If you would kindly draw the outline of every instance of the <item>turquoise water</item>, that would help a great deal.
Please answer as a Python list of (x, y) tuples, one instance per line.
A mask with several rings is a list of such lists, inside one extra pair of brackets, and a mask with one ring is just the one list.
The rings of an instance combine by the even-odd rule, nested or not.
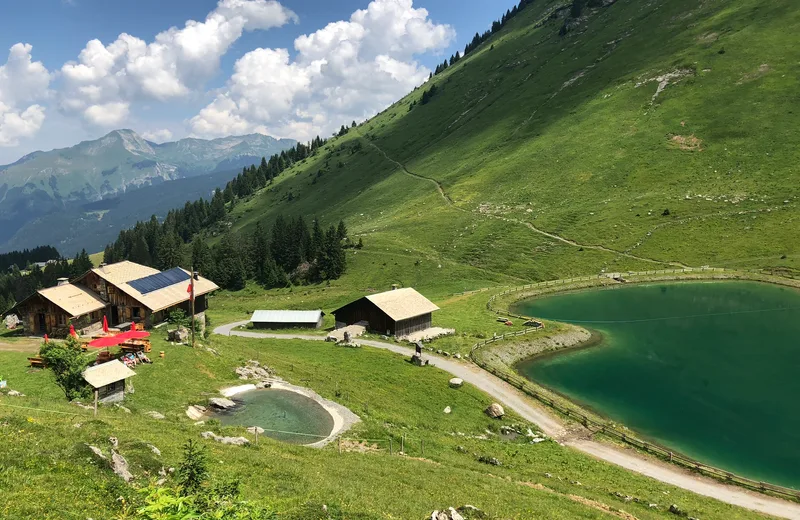
[(659, 284), (565, 294), (519, 303), (515, 310), (523, 314), (554, 320), (574, 322), (603, 334), (599, 345), (526, 360), (516, 367), (522, 375), (573, 399), (659, 443), (698, 460), (758, 480), (800, 489), (800, 290), (752, 282), (715, 282)]
[(225, 412), (214, 415), (223, 425), (258, 426), (267, 430), (262, 434), (278, 440), (295, 444), (308, 444), (320, 441), (331, 433), (334, 425), (333, 418), (319, 403), (303, 395), (291, 391), (274, 389), (252, 391), (237, 395), (234, 399), (240, 405), (231, 412)]

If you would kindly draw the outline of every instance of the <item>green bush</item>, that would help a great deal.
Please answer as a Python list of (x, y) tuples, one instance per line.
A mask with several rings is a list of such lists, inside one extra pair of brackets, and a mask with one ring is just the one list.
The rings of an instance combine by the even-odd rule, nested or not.
[(79, 398), (87, 397), (90, 392), (83, 378), (82, 372), (86, 368), (87, 364), (82, 352), (81, 345), (75, 337), (69, 336), (65, 342), (48, 341), (42, 344), (39, 353), (48, 369), (52, 371), (56, 383), (62, 390), (69, 401)]

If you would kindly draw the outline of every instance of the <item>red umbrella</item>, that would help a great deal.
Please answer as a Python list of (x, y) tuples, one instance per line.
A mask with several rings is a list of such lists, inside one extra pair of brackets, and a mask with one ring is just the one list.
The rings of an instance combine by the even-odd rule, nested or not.
[(117, 335), (115, 336), (108, 336), (99, 338), (91, 341), (88, 344), (89, 347), (98, 348), (103, 348), (117, 345), (125, 341), (124, 335)]
[(122, 334), (125, 338), (126, 339), (141, 339), (146, 338), (150, 336), (150, 333), (146, 331), (130, 331), (123, 334)]
[(133, 332), (137, 331), (136, 330), (136, 325), (135, 323), (131, 323), (130, 331)]
[(74, 337), (77, 338), (78, 336), (72, 324), (70, 324), (69, 334)]
[(103, 331), (104, 333), (108, 333), (109, 332), (109, 328), (108, 323), (107, 316), (104, 315), (103, 318)]

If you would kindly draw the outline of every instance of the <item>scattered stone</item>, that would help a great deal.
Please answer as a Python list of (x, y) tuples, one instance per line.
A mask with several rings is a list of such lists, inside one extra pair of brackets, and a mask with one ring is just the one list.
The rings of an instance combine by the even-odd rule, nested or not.
[(463, 384), (463, 379), (455, 377), (449, 380), (449, 386), (452, 388), (460, 388)]
[(112, 465), (112, 469), (114, 472), (116, 474), (126, 482), (130, 482), (133, 478), (133, 475), (130, 473), (126, 459), (123, 456), (116, 452), (112, 451), (112, 457), (111, 461)]
[(77, 401), (73, 401), (73, 404), (83, 409), (89, 410), (93, 410), (93, 406), (87, 405), (85, 405)]
[(226, 398), (220, 398), (216, 397), (209, 399), (209, 405), (215, 408), (222, 410), (225, 410), (236, 407), (236, 402)]
[(220, 436), (210, 431), (206, 431), (201, 433), (201, 437), (205, 439), (210, 439), (223, 444), (241, 446), (250, 444), (250, 441), (244, 437), (232, 437)]
[(179, 327), (178, 329), (168, 330), (168, 340), (172, 342), (179, 343), (185, 343), (189, 338), (189, 330), (184, 327)]
[(144, 414), (152, 418), (157, 420), (161, 420), (166, 419), (164, 415), (156, 411), (149, 411)]
[(155, 445), (151, 444), (147, 444), (147, 445), (156, 456), (161, 456), (161, 452)]
[(115, 406), (116, 407), (121, 410), (127, 413), (132, 413), (130, 409), (117, 403)]
[(220, 356), (219, 352), (215, 349), (211, 347), (206, 346), (205, 345), (204, 350), (210, 353), (215, 356), (219, 357)]
[(462, 357), (460, 353), (456, 353), (452, 356), (457, 359), (461, 359)]
[(205, 421), (198, 421), (193, 424), (196, 426), (201, 426), (205, 425)]
[(115, 437), (109, 437), (109, 441), (111, 444), (113, 449), (117, 449), (119, 444), (119, 442), (117, 438)]
[(271, 388), (273, 382), (269, 381), (261, 381), (255, 384), (257, 389), (262, 389)]
[(196, 421), (202, 418), (206, 412), (206, 407), (199, 405), (190, 405), (186, 411), (186, 415), (191, 419)]
[(669, 508), (669, 512), (676, 515), (684, 517), (689, 516), (675, 504), (671, 504)]
[(244, 366), (235, 368), (235, 372), (241, 380), (249, 380), (251, 379), (263, 381), (274, 377), (274, 371), (268, 367), (262, 367), (258, 361), (254, 360), (248, 360)]
[(457, 451), (460, 453), (467, 453), (467, 449), (463, 446), (460, 446), (460, 445), (456, 447), (456, 451)]
[(488, 518), (477, 508), (470, 505), (466, 505), (459, 508), (449, 507), (433, 511), (430, 516), (430, 520), (454, 520), (479, 519)]
[(464, 517), (460, 514), (452, 507), (449, 508), (450, 520), (464, 520)]
[(543, 475), (547, 478), (551, 478), (553, 477), (551, 473), (546, 473)]
[(446, 406), (443, 412), (446, 414), (450, 414), (451, 412), (452, 411), (450, 406)]
[(8, 396), (17, 397), (25, 397), (25, 394), (15, 390), (9, 390), (7, 393)]
[(102, 460), (106, 460), (106, 457), (98, 447), (90, 445), (87, 444), (87, 447), (92, 451), (95, 456)]
[(252, 434), (262, 434), (266, 431), (262, 428), (257, 426), (252, 426), (245, 429)]
[(658, 508), (658, 505), (654, 503), (650, 503), (649, 506), (649, 508), (653, 509)]
[(504, 409), (500, 404), (496, 403), (492, 403), (485, 411), (488, 416), (492, 418), (499, 419), (504, 416)]
[(480, 456), (477, 461), (487, 464), (495, 466), (501, 466), (502, 464), (497, 458), (493, 457), (484, 456)]

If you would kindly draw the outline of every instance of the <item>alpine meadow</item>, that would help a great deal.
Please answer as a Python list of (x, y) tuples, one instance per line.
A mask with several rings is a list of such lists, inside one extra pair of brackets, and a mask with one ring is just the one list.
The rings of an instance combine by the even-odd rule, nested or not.
[[(270, 152), (213, 192), (203, 179), (204, 196), (149, 217), (151, 205), (174, 195), (153, 186), (147, 214), (124, 210), (139, 219), (100, 252), (5, 274), (1, 298), (23, 319), (25, 333), (8, 328), (0, 339), (0, 411), (0, 518), (144, 519), (623, 519), (627, 520), (800, 518), (800, 492), (683, 455), (656, 434), (646, 435), (592, 404), (537, 381), (569, 372), (556, 349), (610, 349), (606, 332), (591, 329), (594, 309), (582, 310), (583, 323), (514, 314), (513, 309), (548, 309), (522, 301), (554, 293), (637, 284), (738, 277), (774, 284), (776, 302), (795, 301), (800, 285), (800, 6), (795, 0), (523, 0), (457, 53), (444, 58), (426, 81), (370, 119), (344, 122), (328, 139), (270, 141)], [(147, 363), (127, 362), (131, 343), (121, 343), (119, 378), (94, 385), (87, 365), (115, 351), (92, 343), (109, 337), (109, 323), (122, 334), (149, 331)], [(67, 341), (40, 339), (51, 324), (43, 311), (21, 316), (31, 301), (70, 286), (95, 307), (52, 323)], [(236, 424), (237, 411), (258, 412), (235, 397), (246, 384), (252, 392), (296, 392), (263, 415), (274, 424)], [(763, 378), (769, 388), (735, 388), (755, 408), (775, 413), (774, 447), (792, 437), (769, 395), (797, 387)], [(331, 435), (281, 430), (303, 405), (332, 416)], [(399, 328), (401, 323), (445, 330), (439, 338), (370, 326), (380, 310)], [(709, 401), (723, 429), (704, 433), (732, 443), (727, 412)], [(680, 369), (644, 355), (636, 363), (675, 375)], [(384, 301), (407, 291), (419, 313)], [(136, 298), (148, 304), (128, 315), (115, 298)], [(676, 407), (671, 427), (682, 434), (692, 429)], [(542, 355), (549, 363), (521, 371), (516, 363)], [(125, 397), (115, 405), (96, 404), (105, 390)], [(742, 320), (767, 319), (754, 301)], [(636, 353), (651, 346), (631, 335), (627, 348)], [(624, 409), (625, 393), (642, 392), (631, 381), (614, 404)], [(308, 447), (281, 441), (289, 435), (310, 437)], [(697, 295), (691, 308), (703, 316), (708, 302)], [(793, 321), (799, 309), (786, 303), (782, 320)], [(226, 161), (238, 170), (251, 151)], [(297, 311), (320, 311), (310, 326)], [(268, 331), (258, 330), (257, 311), (265, 312)], [(641, 409), (655, 413), (660, 405), (643, 400)], [(2, 255), (9, 264), (32, 253)], [(148, 303), (171, 291), (175, 301)], [(663, 322), (678, 339), (685, 329)], [(558, 316), (570, 316), (571, 306), (562, 304)], [(603, 372), (584, 362), (584, 374)], [(712, 309), (740, 308), (725, 301)], [(613, 319), (637, 308), (632, 302)]]

